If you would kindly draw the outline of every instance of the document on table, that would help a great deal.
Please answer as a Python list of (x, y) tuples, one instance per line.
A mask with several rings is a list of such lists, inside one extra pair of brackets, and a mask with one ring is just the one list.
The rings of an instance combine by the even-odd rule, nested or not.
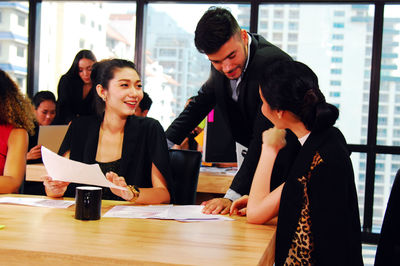
[(123, 190), (127, 190), (126, 188), (116, 185), (106, 179), (100, 168), (99, 164), (87, 164), (68, 159), (57, 154), (42, 146), (41, 149), (43, 163), (46, 169), (49, 176), (54, 180), (84, 184), (115, 188)]
[(128, 206), (118, 205), (120, 206), (115, 206), (102, 216), (105, 217), (129, 218), (148, 219), (162, 219), (184, 221), (188, 222), (191, 221), (214, 221), (218, 220), (231, 221), (234, 219), (224, 216), (220, 215), (214, 215), (204, 214), (201, 212), (204, 206), (200, 205), (179, 205), (175, 206), (171, 205), (160, 205), (138, 206)]
[(0, 197), (0, 203), (4, 203), (15, 204), (33, 206), (43, 207), (54, 208), (67, 208), (76, 203), (73, 201), (60, 200), (44, 199), (40, 198), (10, 197)]

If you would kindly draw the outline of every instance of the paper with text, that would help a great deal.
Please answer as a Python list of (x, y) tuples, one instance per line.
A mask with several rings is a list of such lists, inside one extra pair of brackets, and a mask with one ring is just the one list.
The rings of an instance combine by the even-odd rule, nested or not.
[(0, 203), (16, 204), (23, 205), (42, 207), (55, 208), (67, 208), (76, 203), (73, 201), (60, 200), (44, 199), (40, 198), (10, 197), (0, 197)]
[(162, 219), (183, 221), (187, 222), (192, 221), (216, 221), (221, 220), (228, 221), (232, 221), (233, 219), (225, 216), (219, 215), (215, 215), (203, 214), (202, 210), (204, 206), (200, 205), (179, 205), (175, 206), (171, 205), (160, 205), (138, 206), (126, 206), (118, 205), (120, 206), (115, 206), (106, 213), (103, 217), (131, 218), (144, 219)]
[(111, 182), (106, 179), (100, 168), (99, 164), (87, 164), (72, 160), (68, 159), (57, 154), (42, 146), (41, 149), (43, 163), (46, 169), (49, 176), (54, 180), (84, 184), (115, 188), (123, 190), (127, 190), (125, 187), (118, 186)]

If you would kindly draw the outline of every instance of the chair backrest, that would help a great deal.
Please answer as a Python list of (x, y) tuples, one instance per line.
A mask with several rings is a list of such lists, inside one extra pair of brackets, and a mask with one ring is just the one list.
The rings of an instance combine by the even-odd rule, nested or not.
[(400, 257), (400, 169), (399, 169), (394, 180), (388, 202), (381, 230), (380, 237), (377, 248), (375, 259), (375, 266), (384, 266), (399, 265)]
[(202, 157), (202, 153), (198, 151), (186, 150), (182, 150), (170, 149), (169, 153), (171, 168), (172, 173), (175, 187), (175, 197), (174, 204), (184, 205), (188, 205), (195, 204), (196, 200), (196, 195), (198, 179)]

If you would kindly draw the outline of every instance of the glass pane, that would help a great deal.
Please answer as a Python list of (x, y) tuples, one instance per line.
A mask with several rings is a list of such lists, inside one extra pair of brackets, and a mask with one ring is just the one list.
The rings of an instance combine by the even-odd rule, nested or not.
[[(399, 66), (400, 68), (399, 56), (400, 20), (398, 15), (400, 11), (400, 5), (386, 5), (384, 11), (384, 22), (382, 50), (380, 86), (378, 121), (378, 131), (377, 142), (381, 145), (396, 146), (400, 146), (400, 75)], [(383, 130), (387, 132), (387, 136), (378, 133)]]
[(351, 155), (352, 164), (353, 164), (354, 173), (356, 188), (358, 197), (358, 201), (360, 216), (360, 220), (362, 226), (363, 221), (364, 209), (365, 185), (366, 165), (366, 153), (359, 153), (353, 152)]
[(28, 46), (28, 24), (29, 6), (28, 1), (20, 1), (18, 2), (0, 2), (0, 68), (8, 73), (11, 77), (18, 85), (20, 89), (23, 93), (26, 93), (27, 85), (27, 68)]
[(374, 197), (373, 214), (373, 223), (372, 232), (376, 233), (380, 233), (381, 228), (388, 200), (391, 190), (394, 179), (397, 172), (400, 168), (400, 155), (381, 154), (377, 154), (376, 160), (375, 177)]
[(98, 60), (113, 57), (123, 58), (133, 60), (135, 48), (136, 2), (99, 2), (77, 1), (43, 1), (41, 5), (40, 41), (39, 84), (37, 90), (49, 90), (53, 92), (57, 95), (57, 86), (60, 78), (70, 67), (77, 52), (83, 49), (87, 49), (92, 50)]
[[(144, 90), (149, 94), (153, 101), (153, 104), (148, 115), (159, 120), (165, 130), (177, 115), (182, 111), (188, 98), (196, 94), (209, 75), (210, 63), (205, 55), (199, 53), (195, 47), (194, 42), (194, 32), (198, 21), (204, 13), (211, 5), (203, 4), (148, 4), (145, 38), (146, 37), (145, 45)], [(240, 26), (244, 29), (249, 30), (250, 12), (250, 5), (234, 5), (230, 4), (221, 6), (229, 9), (237, 19)]]
[[(374, 11), (374, 5), (352, 5), (346, 4), (324, 5), (296, 4), (277, 5), (269, 4), (261, 4), (259, 10), (258, 33), (291, 55), (294, 59), (305, 63), (316, 73), (319, 79), (319, 85), (325, 96), (327, 101), (337, 106), (341, 112), (336, 125), (344, 134), (348, 143), (355, 144), (366, 144), (367, 138), (368, 109), (370, 74), (370, 69)], [(277, 37), (278, 33), (283, 35), (281, 42)]]

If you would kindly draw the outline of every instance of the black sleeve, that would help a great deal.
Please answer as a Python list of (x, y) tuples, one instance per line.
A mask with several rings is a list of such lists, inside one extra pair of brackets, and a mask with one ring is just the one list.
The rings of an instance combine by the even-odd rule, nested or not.
[(166, 138), (176, 144), (180, 144), (184, 139), (208, 114), (212, 110), (216, 103), (215, 89), (215, 85), (213, 81), (213, 77), (210, 78), (202, 87), (198, 92), (198, 94), (172, 123), (166, 131)]
[(72, 92), (73, 86), (70, 79), (66, 76), (65, 75), (61, 77), (61, 78), (58, 85), (58, 90), (57, 111), (57, 115), (55, 120), (57, 124), (66, 124), (74, 118), (73, 107), (73, 97)]
[[(255, 123), (253, 136), (249, 146), (248, 151), (240, 168), (233, 180), (230, 188), (241, 195), (249, 195), (250, 190), (253, 179), (258, 163), (261, 152), (262, 142), (262, 133), (274, 125), (262, 115), (261, 111), (257, 114), (257, 118)], [(287, 130), (286, 139), (286, 146), (280, 150), (275, 161), (271, 177), (270, 189), (273, 190), (284, 182), (285, 182), (287, 176), (289, 167), (294, 160), (301, 146), (296, 137), (290, 130)]]
[(65, 135), (61, 145), (58, 152), (59, 155), (63, 156), (65, 152), (71, 150), (72, 139), (73, 137), (73, 132), (76, 125), (75, 124), (73, 120), (68, 128), (66, 135)]
[(170, 169), (169, 156), (165, 133), (161, 125), (157, 120), (153, 120), (153, 122), (149, 131), (149, 135), (147, 139), (149, 140), (147, 144), (152, 162), (154, 163), (157, 168), (162, 174), (167, 183), (168, 189), (170, 193), (171, 202), (173, 202), (174, 189), (173, 184), (172, 177)]
[(256, 119), (254, 125), (254, 129), (252, 138), (249, 145), (248, 150), (242, 164), (239, 170), (235, 176), (230, 187), (229, 188), (242, 195), (249, 195), (251, 185), (254, 175), (259, 159), (261, 151), (262, 139), (262, 132), (273, 126), (272, 123), (263, 116), (260, 110), (257, 114)]
[[(328, 150), (324, 151), (320, 151), (323, 162), (315, 168), (316, 173), (312, 176), (310, 186), (310, 196), (311, 216), (315, 241), (315, 251), (317, 262), (322, 265), (362, 265), (361, 248), (361, 229), (359, 217), (358, 203), (353, 170), (350, 158), (346, 155), (347, 151), (338, 152), (337, 143)], [(334, 256), (332, 256), (332, 247), (335, 247), (335, 251)]]

